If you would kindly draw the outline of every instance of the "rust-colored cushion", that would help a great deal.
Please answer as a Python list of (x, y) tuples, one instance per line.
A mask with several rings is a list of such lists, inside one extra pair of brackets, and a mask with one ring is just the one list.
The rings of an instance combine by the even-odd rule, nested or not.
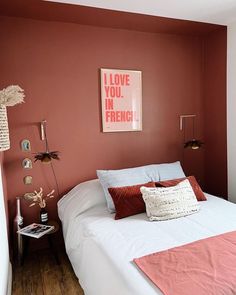
[(157, 187), (168, 187), (177, 185), (177, 184), (186, 179), (188, 179), (190, 183), (198, 201), (205, 201), (207, 200), (196, 179), (194, 176), (188, 176), (190, 177), (175, 179), (171, 180), (161, 181), (155, 183)]
[(109, 188), (108, 190), (113, 200), (115, 206), (116, 212), (115, 219), (119, 219), (137, 214), (142, 213), (146, 211), (145, 204), (142, 197), (142, 192), (141, 194), (140, 189), (142, 186), (149, 187), (155, 187), (155, 182), (148, 182), (148, 183), (131, 186), (117, 187)]

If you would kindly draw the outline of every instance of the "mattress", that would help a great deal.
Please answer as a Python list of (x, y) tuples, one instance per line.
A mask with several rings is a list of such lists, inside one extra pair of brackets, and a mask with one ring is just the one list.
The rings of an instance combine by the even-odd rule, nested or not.
[[(75, 209), (78, 204), (77, 198), (68, 200), (65, 197), (59, 206), (63, 206), (63, 214), (59, 214), (63, 225), (63, 232), (65, 243), (67, 253), (75, 272), (86, 295), (141, 295), (145, 294), (152, 295), (160, 295), (163, 293), (133, 264), (133, 259), (152, 253), (183, 245), (197, 240), (236, 230), (236, 205), (222, 199), (206, 194), (208, 200), (201, 203), (201, 210), (196, 214), (176, 219), (158, 222), (152, 222), (148, 221), (146, 214), (140, 214), (119, 220), (114, 220), (114, 214), (108, 213), (105, 203), (96, 205), (81, 212)], [(70, 206), (65, 206), (67, 201), (70, 202)]]

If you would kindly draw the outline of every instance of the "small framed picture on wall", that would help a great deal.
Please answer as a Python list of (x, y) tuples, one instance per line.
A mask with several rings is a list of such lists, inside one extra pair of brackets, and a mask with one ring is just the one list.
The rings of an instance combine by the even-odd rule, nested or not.
[(25, 139), (21, 141), (21, 150), (25, 152), (27, 152), (31, 151), (31, 147), (30, 142), (28, 139)]
[(22, 163), (22, 167), (25, 169), (32, 169), (32, 160), (28, 158), (24, 158), (26, 159), (23, 159)]
[(102, 114), (102, 118), (103, 132), (111, 132), (134, 131), (142, 131), (142, 82), (141, 71), (129, 70), (107, 69), (101, 69), (101, 94)]

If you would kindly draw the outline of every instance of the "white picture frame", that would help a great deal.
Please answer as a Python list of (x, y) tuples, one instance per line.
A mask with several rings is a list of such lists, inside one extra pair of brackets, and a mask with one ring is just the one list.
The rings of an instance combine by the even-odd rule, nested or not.
[(112, 132), (135, 131), (142, 131), (142, 75), (141, 71), (131, 70), (107, 69), (101, 68), (101, 94), (102, 116), (102, 132)]

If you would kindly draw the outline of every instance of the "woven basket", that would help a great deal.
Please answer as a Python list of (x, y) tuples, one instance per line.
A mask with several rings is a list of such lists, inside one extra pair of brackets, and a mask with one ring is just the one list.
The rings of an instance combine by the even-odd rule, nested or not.
[(6, 106), (2, 105), (0, 105), (0, 151), (4, 151), (9, 149), (10, 147), (9, 133), (8, 124), (7, 111)]

